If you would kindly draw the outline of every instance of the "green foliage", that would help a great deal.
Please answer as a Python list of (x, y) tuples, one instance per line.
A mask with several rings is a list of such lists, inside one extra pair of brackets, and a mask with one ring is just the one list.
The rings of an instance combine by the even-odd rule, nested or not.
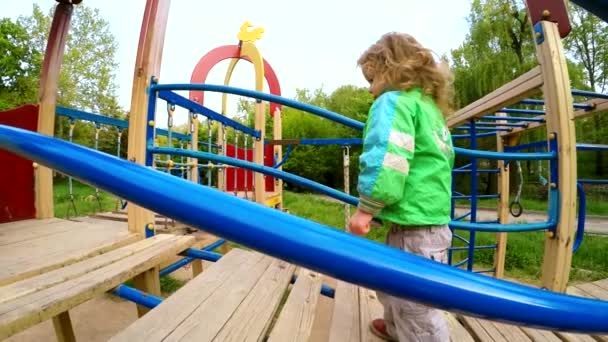
[[(74, 179), (73, 187), (74, 202), (78, 216), (84, 216), (100, 212), (106, 212), (115, 210), (117, 205), (117, 200), (113, 195), (100, 191), (100, 195), (101, 211), (95, 196), (95, 188), (80, 182)], [(75, 216), (70, 201), (70, 196), (67, 177), (62, 177), (54, 180), (54, 216), (63, 218), (67, 217), (68, 209), (71, 218)]]

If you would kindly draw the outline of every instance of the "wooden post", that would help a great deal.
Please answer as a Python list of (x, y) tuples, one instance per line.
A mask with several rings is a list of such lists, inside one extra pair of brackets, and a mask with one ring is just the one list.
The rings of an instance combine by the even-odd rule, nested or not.
[[(128, 159), (139, 164), (145, 164), (146, 146), (146, 130), (148, 123), (147, 117), (148, 103), (148, 96), (147, 91), (152, 76), (159, 77), (165, 31), (167, 23), (170, 0), (147, 0), (143, 18), (135, 67), (129, 119), (128, 152)], [(128, 228), (130, 232), (137, 233), (144, 238), (146, 224), (154, 222), (154, 214), (148, 210), (130, 203), (128, 207)]]
[[(264, 165), (264, 150), (265, 128), (265, 103), (261, 102), (256, 102), (255, 109), (255, 129), (261, 131), (261, 138), (254, 140), (254, 163), (261, 165)], [(263, 174), (259, 173), (254, 173), (254, 197), (256, 202), (260, 204), (265, 204), (265, 179)]]
[[(282, 139), (282, 122), (281, 111), (278, 107), (274, 112), (273, 117), (273, 139), (278, 140)], [(276, 192), (278, 192), (279, 200), (279, 205), (278, 209), (283, 210), (283, 183), (282, 179), (276, 179), (275, 185), (276, 187)], [(278, 156), (279, 160), (283, 156), (282, 151), (282, 145), (278, 144), (274, 146), (274, 154)], [(277, 169), (282, 170), (282, 166)]]
[[(344, 191), (346, 194), (350, 194), (350, 146), (343, 146), (343, 169), (344, 187)], [(349, 224), (351, 215), (350, 210), (350, 204), (344, 204), (345, 231), (350, 232)]]
[[(198, 119), (191, 114), (190, 115), (190, 130), (191, 136), (190, 149), (194, 151), (198, 151)], [(189, 178), (192, 182), (197, 183), (199, 182), (198, 165), (198, 158), (188, 158), (188, 162), (190, 170), (189, 174)]]
[(565, 292), (568, 282), (572, 256), (572, 244), (574, 240), (576, 205), (576, 188), (577, 174), (576, 141), (573, 110), (573, 103), (567, 66), (562, 44), (558, 30), (557, 24), (547, 21), (542, 21), (538, 24), (542, 30), (543, 41), (536, 45), (538, 58), (542, 71), (542, 75), (544, 83), (542, 88), (544, 95), (546, 110), (547, 134), (550, 140), (555, 133), (558, 140), (558, 184), (551, 184), (559, 189), (559, 219), (555, 234), (548, 233), (545, 242), (545, 246), (542, 271), (542, 287), (559, 292)]
[(55, 332), (56, 336), (58, 342), (75, 342), (76, 340), (73, 329), (69, 313), (68, 311), (65, 311), (56, 316), (52, 319)]
[[(505, 162), (499, 159), (497, 164), (500, 171), (498, 178), (498, 191), (499, 195), (498, 220), (500, 224), (507, 224), (509, 221), (510, 185), (510, 169), (508, 163), (505, 167)], [(503, 278), (506, 258), (507, 238), (507, 232), (501, 232), (496, 234), (496, 241), (497, 245), (494, 260), (494, 266), (495, 270), (494, 275), (497, 278)], [(519, 137), (518, 135), (504, 136), (504, 137), (497, 133), (497, 152), (504, 152), (504, 146), (512, 146), (516, 144)], [(506, 116), (506, 113), (497, 113), (497, 116)], [(502, 124), (507, 121), (501, 120)]]
[(203, 265), (202, 260), (198, 259), (194, 259), (191, 263), (192, 264), (192, 268), (193, 278), (202, 273), (203, 271)]
[[(54, 136), (56, 101), (59, 76), (73, 9), (73, 5), (68, 3), (59, 3), (56, 7), (47, 44), (41, 72), (39, 95), (39, 106), (37, 132), (49, 136)], [(54, 217), (53, 193), (53, 174), (51, 169), (41, 165), (34, 168), (35, 180), (35, 196), (36, 218), (41, 219), (50, 218)]]
[[(217, 145), (221, 147), (221, 155), (226, 156), (226, 147), (224, 144), (224, 128), (223, 123), (217, 122), (218, 127), (217, 136)], [(227, 174), (227, 170), (222, 167), (218, 167), (218, 179), (217, 183), (218, 190), (224, 192), (226, 191), (225, 176)]]
[[(134, 278), (134, 287), (144, 292), (157, 296), (161, 296), (161, 292), (159, 272), (159, 266), (155, 267), (142, 273)], [(137, 304), (138, 317), (141, 317), (151, 309)]]

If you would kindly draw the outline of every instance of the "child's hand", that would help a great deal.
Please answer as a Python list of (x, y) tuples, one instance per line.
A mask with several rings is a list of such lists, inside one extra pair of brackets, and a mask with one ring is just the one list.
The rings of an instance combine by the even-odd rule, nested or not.
[(357, 209), (353, 216), (351, 218), (349, 222), (349, 226), (350, 232), (356, 235), (361, 236), (365, 235), (369, 232), (370, 228), (370, 223), (373, 218), (372, 214)]

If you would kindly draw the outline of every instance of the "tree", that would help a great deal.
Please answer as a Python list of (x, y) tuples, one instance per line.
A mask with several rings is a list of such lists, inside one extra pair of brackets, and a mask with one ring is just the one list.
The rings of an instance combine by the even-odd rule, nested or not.
[(23, 27), (18, 24), (14, 23), (9, 19), (5, 18), (0, 20), (0, 57), (0, 110), (11, 108), (27, 103), (35, 102), (37, 93), (38, 79), (41, 58), (39, 52), (30, 45), (27, 32)]

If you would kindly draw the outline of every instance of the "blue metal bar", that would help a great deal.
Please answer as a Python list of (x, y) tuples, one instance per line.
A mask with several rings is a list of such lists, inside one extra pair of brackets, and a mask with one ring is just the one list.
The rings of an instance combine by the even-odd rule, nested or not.
[(208, 160), (251, 170), (275, 177), (319, 192), (346, 203), (353, 205), (358, 205), (358, 199), (354, 197), (329, 187), (299, 176), (272, 168), (247, 161), (199, 151), (185, 150), (174, 148), (148, 147), (149, 151), (156, 154), (167, 154)]
[(128, 121), (114, 118), (106, 116), (99, 114), (95, 114), (75, 109), (60, 106), (56, 106), (56, 113), (57, 115), (79, 120), (87, 121), (92, 122), (97, 124), (101, 124), (108, 125), (124, 129), (128, 128)]
[(499, 194), (491, 194), (487, 195), (479, 195), (475, 196), (471, 195), (453, 195), (452, 198), (455, 199), (469, 199), (474, 197), (478, 199), (485, 199), (498, 198), (500, 197)]
[(455, 169), (453, 169), (455, 170), (453, 171), (466, 169), (471, 166), (471, 163), (469, 163), (467, 164), (462, 166)]
[(576, 182), (583, 184), (608, 184), (608, 179), (580, 179)]
[[(471, 158), (471, 195), (470, 199), (471, 205), (470, 209), (471, 213), (470, 218), (470, 223), (475, 224), (477, 220), (477, 204), (478, 196), (477, 192), (478, 186), (478, 176), (477, 172), (478, 164), (476, 158)], [(473, 269), (475, 250), (476, 231), (472, 230), (469, 234), (468, 256), (467, 269), (470, 273)], [(478, 129), (476, 126), (475, 121), (470, 121), (469, 125), (470, 127), (470, 133), (473, 138), (476, 134), (476, 130)], [(477, 150), (477, 140), (472, 138), (471, 141), (471, 150)]]
[(572, 89), (571, 93), (575, 96), (582, 96), (586, 97), (591, 98), (608, 99), (608, 94), (597, 93), (592, 91), (588, 91), (582, 90)]
[(494, 268), (490, 269), (480, 270), (473, 271), (476, 273), (492, 273), (496, 271), (496, 269)]
[(163, 299), (154, 295), (146, 293), (137, 289), (121, 284), (112, 290), (112, 294), (140, 305), (144, 306), (148, 308), (153, 308), (159, 305), (163, 300)]
[[(335, 296), (335, 289), (328, 285), (324, 284), (322, 284), (320, 292), (323, 295), (330, 298), (334, 298)], [(292, 274), (291, 284), (294, 284), (297, 280), (298, 276), (294, 274), (293, 276)]]
[(282, 160), (278, 163), (277, 164), (275, 160), (275, 165), (272, 167), (275, 168), (275, 169), (281, 167), (288, 159), (291, 153), (293, 148), (292, 145), (288, 145), (287, 148), (287, 150), (284, 155)]
[[(529, 99), (525, 99), (519, 102), (522, 104), (529, 105), (537, 105), (541, 106), (545, 104), (543, 100)], [(591, 104), (585, 103), (574, 103), (573, 106), (576, 109), (581, 109), (590, 110), (594, 108), (595, 107)]]
[(171, 91), (158, 91), (158, 97), (168, 102), (187, 109), (190, 111), (203, 115), (214, 121), (221, 122), (223, 125), (231, 127), (257, 138), (261, 138), (261, 132), (255, 130), (238, 122), (199, 104)]
[(500, 116), (482, 116), (481, 118), (489, 120), (495, 120), (516, 121), (537, 122), (545, 122), (544, 118), (523, 117), (519, 117), (505, 116), (506, 117)]
[(213, 262), (219, 261), (218, 260), (224, 255), (206, 250), (202, 250), (190, 248), (179, 254), (189, 257)]
[(463, 157), (478, 158), (482, 159), (499, 160), (549, 160), (556, 159), (557, 154), (555, 151), (547, 152), (523, 153), (495, 152), (483, 151), (453, 147), (456, 154)]
[[(479, 131), (490, 131), (494, 132), (507, 131), (512, 131), (512, 128), (489, 127), (488, 127), (477, 127), (476, 129)], [(466, 130), (466, 131), (470, 130), (470, 128), (465, 126), (461, 126), (459, 127), (455, 127), (451, 129), (456, 130)]]
[(456, 268), (461, 266), (467, 263), (468, 263), (469, 259), (468, 257), (464, 259), (457, 263), (452, 266), (455, 267), (456, 267)]
[(528, 127), (529, 125), (530, 124), (522, 123), (510, 123), (486, 122), (479, 121), (475, 124), (483, 126), (490, 126), (494, 127), (498, 126), (509, 127)]
[[(455, 134), (457, 135), (452, 135), (452, 139), (470, 139), (470, 135), (468, 134)], [(477, 133), (476, 138), (488, 137), (492, 136), (494, 137), (496, 136), (496, 132), (490, 132), (488, 133), (484, 133), (478, 134)]]
[[(476, 246), (473, 248), (478, 249), (493, 249), (497, 247), (497, 245), (495, 244), (493, 245), (486, 245)], [(469, 249), (468, 245), (467, 247), (451, 247), (452, 250), (457, 251), (462, 251), (467, 250)]]
[(366, 239), (270, 208), (145, 167), (136, 163), (119, 159), (114, 156), (26, 130), (0, 125), (0, 148), (81, 180), (134, 204), (263, 253), (344, 281), (394, 296), (446, 310), (509, 323), (553, 330), (599, 334), (608, 334), (608, 302), (548, 291), (467, 272), (377, 243)]
[(596, 144), (588, 144), (578, 143), (580, 144), (576, 144), (577, 151), (608, 151), (608, 145)]
[(548, 145), (548, 144), (546, 140), (544, 141), (540, 141), (529, 143), (512, 146), (506, 146), (504, 147), (505, 151), (512, 152), (530, 149), (532, 149), (536, 150), (540, 148), (546, 149)]
[(212, 251), (217, 248), (221, 246), (226, 243), (226, 240), (222, 239), (220, 239), (215, 242), (204, 247), (204, 248), (201, 249), (207, 251)]
[(473, 223), (458, 221), (452, 221), (448, 224), (454, 229), (473, 231), (492, 232), (524, 232), (542, 230), (547, 230), (555, 228), (556, 222), (546, 222), (519, 224), (509, 224), (487, 223)]
[(577, 223), (577, 229), (575, 239), (573, 246), (573, 252), (577, 251), (583, 242), (585, 225), (586, 211), (586, 195), (583, 187), (581, 183), (577, 181), (577, 190), (579, 199), (579, 203)]
[(202, 84), (153, 84), (150, 88), (150, 92), (169, 90), (197, 90), (204, 91), (225, 93), (244, 96), (257, 99), (280, 104), (307, 112), (330, 120), (358, 130), (363, 130), (364, 123), (351, 119), (328, 110), (311, 105), (299, 102), (279, 96), (251, 90), (220, 85)]
[(469, 212), (458, 217), (453, 219), (453, 221), (460, 221), (465, 218), (471, 215), (471, 214), (470, 210)]
[[(185, 134), (173, 131), (171, 132), (172, 138), (178, 139), (180, 141), (189, 141), (191, 140), (191, 136), (189, 134)], [(159, 128), (155, 128), (156, 132), (157, 135), (164, 136), (169, 136), (169, 131), (165, 129)], [(206, 143), (199, 143), (199, 145), (202, 144), (206, 145)]]
[(510, 114), (523, 114), (544, 115), (545, 113), (544, 111), (540, 110), (521, 109), (507, 108), (503, 108), (497, 111), (498, 112)]
[(466, 239), (458, 234), (455, 234), (454, 232), (453, 237), (462, 241), (466, 244), (469, 244), (469, 240)]
[(350, 146), (353, 145), (362, 145), (362, 138), (318, 138), (313, 139), (303, 138), (301, 139), (292, 139), (270, 140), (266, 140), (264, 144), (271, 145), (344, 145)]
[[(501, 171), (497, 169), (478, 169), (477, 172), (480, 173), (498, 173)], [(469, 169), (455, 169), (454, 168), (453, 173), (469, 173), (472, 171)]]

